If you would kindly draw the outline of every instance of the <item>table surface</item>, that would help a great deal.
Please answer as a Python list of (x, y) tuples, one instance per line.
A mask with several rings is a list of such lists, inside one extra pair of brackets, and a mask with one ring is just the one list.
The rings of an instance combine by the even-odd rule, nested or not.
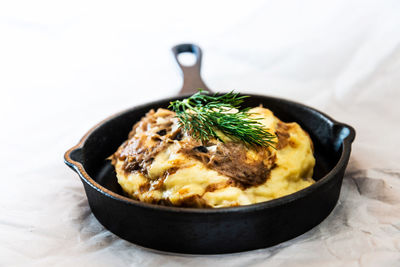
[[(0, 4), (0, 149), (2, 181), (0, 189), (0, 265), (76, 266), (134, 266), (179, 265), (206, 266), (400, 266), (400, 155), (399, 151), (400, 111), (400, 1), (304, 1), (300, 2), (276, 1), (224, 1), (190, 2), (184, 1), (149, 1), (142, 3), (115, 1), (106, 3), (74, 1), (59, 2), (51, 1), (14, 1)], [(104, 229), (90, 211), (80, 180), (63, 162), (63, 153), (77, 142), (89, 128), (109, 115), (138, 104), (177, 94), (182, 82), (170, 52), (171, 46), (184, 42), (195, 42), (204, 49), (202, 76), (211, 89), (222, 92), (234, 89), (246, 93), (266, 94), (290, 99), (310, 105), (355, 128), (357, 134), (338, 205), (326, 220), (304, 235), (270, 248), (234, 254), (201, 256), (172, 254), (148, 249), (126, 242)]]

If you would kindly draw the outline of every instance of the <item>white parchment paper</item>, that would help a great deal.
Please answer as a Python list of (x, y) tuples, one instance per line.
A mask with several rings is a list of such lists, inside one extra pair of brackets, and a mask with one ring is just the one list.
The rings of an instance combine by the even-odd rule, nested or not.
[[(97, 2), (12, 1), (0, 3), (0, 150), (1, 168), (0, 205), (0, 266), (205, 266), (400, 266), (400, 154), (399, 150), (400, 114), (400, 1), (262, 1), (206, 1), (191, 3), (184, 1), (149, 1), (141, 4), (128, 1)], [(217, 91), (237, 90), (244, 92), (274, 95), (308, 104), (355, 128), (357, 135), (343, 185), (339, 203), (329, 217), (318, 226), (303, 235), (274, 247), (235, 254), (202, 256), (173, 254), (147, 249), (122, 240), (103, 228), (91, 213), (80, 180), (63, 162), (63, 153), (77, 142), (86, 131), (108, 115), (138, 104), (176, 94), (181, 84), (169, 48), (180, 42), (196, 42), (204, 49), (203, 76), (209, 87)]]

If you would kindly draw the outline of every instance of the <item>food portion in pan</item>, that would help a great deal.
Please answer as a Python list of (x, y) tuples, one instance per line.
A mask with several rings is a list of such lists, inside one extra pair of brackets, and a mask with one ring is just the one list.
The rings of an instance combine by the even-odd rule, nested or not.
[(127, 139), (110, 158), (115, 168), (118, 181), (126, 195), (143, 202), (173, 206), (188, 207), (208, 207), (217, 208), (253, 204), (278, 198), (298, 191), (314, 183), (312, 178), (315, 161), (312, 142), (308, 134), (295, 122), (287, 123), (283, 122), (268, 109), (261, 106), (241, 110), (240, 105), (246, 98), (233, 92), (223, 95), (207, 95), (201, 91), (185, 100), (172, 102), (169, 109), (150, 110), (139, 122), (135, 123)]

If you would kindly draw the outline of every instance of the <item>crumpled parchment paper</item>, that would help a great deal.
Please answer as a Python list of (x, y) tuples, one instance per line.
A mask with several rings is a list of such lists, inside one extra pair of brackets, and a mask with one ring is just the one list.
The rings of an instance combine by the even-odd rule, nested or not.
[[(177, 1), (143, 3), (125, 2), (27, 2), (0, 3), (0, 91), (0, 146), (1, 166), (0, 209), (0, 266), (188, 266), (400, 266), (400, 154), (399, 150), (400, 114), (400, 1), (318, 1), (290, 2), (254, 1), (247, 3), (232, 1), (205, 1), (191, 5)], [(77, 142), (91, 126), (111, 114), (137, 104), (176, 94), (180, 83), (169, 49), (175, 44), (189, 41), (196, 42), (204, 49), (203, 76), (210, 87), (216, 91), (236, 90), (282, 97), (308, 104), (355, 128), (357, 135), (337, 206), (326, 220), (304, 235), (270, 248), (234, 254), (201, 256), (173, 254), (144, 248), (120, 239), (100, 225), (90, 211), (80, 179), (63, 164), (63, 153)]]

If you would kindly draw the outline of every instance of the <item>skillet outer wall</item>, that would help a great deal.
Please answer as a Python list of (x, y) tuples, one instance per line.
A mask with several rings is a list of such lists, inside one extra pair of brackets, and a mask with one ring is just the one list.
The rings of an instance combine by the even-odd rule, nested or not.
[(194, 254), (215, 254), (239, 252), (271, 246), (293, 238), (306, 232), (321, 222), (331, 212), (335, 205), (339, 195), (343, 174), (343, 169), (336, 178), (331, 180), (318, 190), (315, 190), (301, 198), (271, 208), (246, 210), (231, 212), (212, 213), (172, 212), (165, 210), (148, 209), (144, 207), (122, 202), (103, 194), (83, 181), (91, 210), (95, 216), (106, 228), (120, 237), (138, 245), (165, 251)]

